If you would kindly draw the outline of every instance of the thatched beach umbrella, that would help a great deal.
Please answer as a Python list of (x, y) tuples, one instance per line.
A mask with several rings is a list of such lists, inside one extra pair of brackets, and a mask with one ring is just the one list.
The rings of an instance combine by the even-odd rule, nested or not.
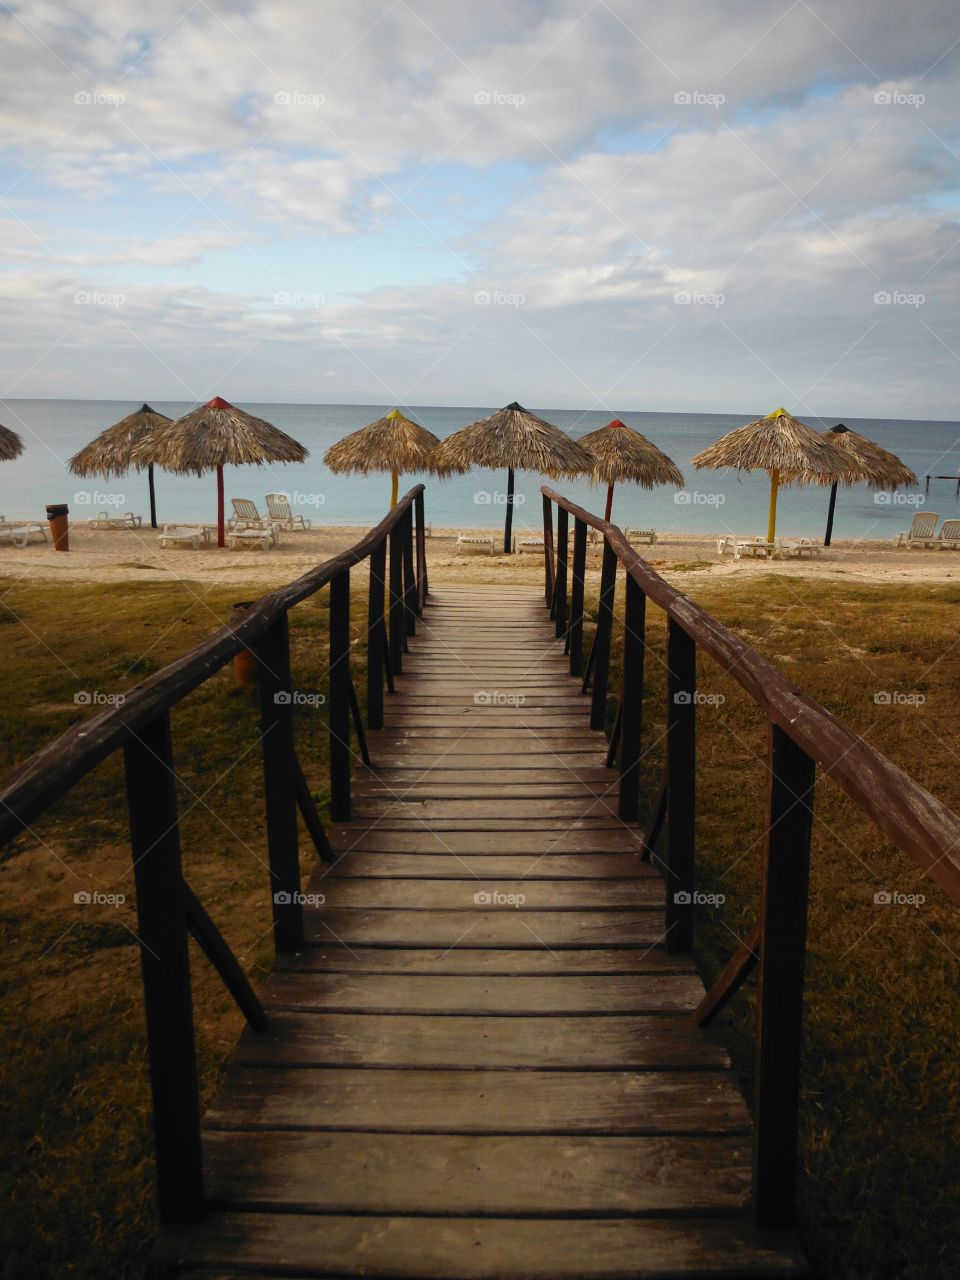
[(175, 473), (200, 475), (215, 468), (217, 475), (218, 515), (218, 546), (225, 546), (223, 467), (227, 465), (264, 464), (272, 462), (304, 462), (309, 452), (302, 445), (269, 423), (237, 408), (218, 396), (179, 419), (161, 426), (131, 450), (133, 462), (153, 463)]
[(125, 475), (133, 465), (138, 472), (147, 465), (151, 526), (157, 528), (153, 463), (131, 463), (132, 449), (159, 427), (171, 421), (169, 417), (152, 409), (146, 402), (141, 408), (105, 430), (71, 458), (68, 464), (70, 472), (82, 477), (98, 475), (108, 479)]
[[(918, 478), (896, 455), (841, 423), (822, 433), (825, 438), (842, 449), (861, 470), (863, 479), (869, 488), (875, 491), (894, 491), (898, 488), (915, 486), (919, 484)], [(824, 545), (828, 547), (831, 543), (838, 483), (836, 479), (831, 488)], [(854, 483), (853, 479), (847, 479), (847, 485)]]
[(18, 434), (10, 429), (0, 426), (0, 461), (12, 461), (21, 455), (23, 451), (23, 445), (22, 440)]
[(644, 436), (615, 417), (608, 425), (582, 437), (578, 442), (594, 456), (594, 462), (591, 476), (594, 483), (607, 483), (607, 495), (604, 519), (610, 521), (615, 483), (630, 480), (650, 490), (657, 485), (674, 484), (681, 488), (684, 483), (682, 474), (672, 460)]
[(330, 447), (324, 456), (324, 464), (335, 473), (369, 473), (373, 471), (390, 471), (392, 478), (391, 509), (397, 505), (400, 473), (433, 470), (429, 461), (431, 453), (440, 443), (437, 437), (396, 408), (371, 424), (348, 435)]
[(691, 460), (697, 468), (719, 468), (732, 467), (743, 471), (766, 470), (770, 476), (771, 486), (767, 540), (772, 543), (775, 539), (777, 495), (780, 483), (809, 483), (829, 485), (835, 480), (854, 481), (861, 477), (850, 457), (815, 431), (790, 415), (785, 409), (779, 408), (762, 418), (729, 432)]
[(593, 466), (593, 457), (582, 446), (556, 427), (523, 408), (518, 402), (513, 402), (487, 418), (477, 421), (446, 438), (433, 453), (430, 461), (436, 470), (464, 472), (474, 466), (508, 469), (504, 539), (504, 553), (510, 554), (513, 515), (515, 470), (531, 470), (555, 478), (589, 474)]

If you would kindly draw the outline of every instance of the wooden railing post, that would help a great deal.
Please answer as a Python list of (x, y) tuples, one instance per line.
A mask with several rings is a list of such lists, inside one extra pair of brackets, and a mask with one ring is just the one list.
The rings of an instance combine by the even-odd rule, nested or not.
[(794, 1224), (797, 1163), (800, 1061), (809, 870), (815, 776), (815, 762), (779, 727), (771, 724), (769, 753), (768, 834), (761, 886), (759, 979), (758, 983), (754, 1096), (754, 1203), (758, 1226), (787, 1228)]
[(296, 776), (289, 649), (288, 619), (285, 611), (254, 645), (258, 660), (261, 707), (261, 742), (263, 758), (268, 856), (276, 949), (278, 953), (296, 952), (302, 947), (303, 937), (298, 838)]
[(620, 724), (620, 749), (618, 813), (620, 818), (630, 823), (639, 819), (640, 774), (645, 654), (645, 592), (628, 573), (626, 580), (624, 629), (624, 656)]
[(146, 1020), (147, 1045), (154, 1115), (158, 1200), (161, 1217), (168, 1220), (191, 1219), (202, 1213), (204, 1199), (200, 1131), (200, 1113), (187, 931), (186, 896), (182, 875), (178, 815), (169, 715), (166, 711), (139, 731), (124, 748), (126, 779)]
[(571, 600), (571, 611), (569, 651), (570, 659), (569, 668), (571, 676), (582, 676), (583, 660), (583, 638), (584, 604), (587, 528), (586, 523), (575, 518), (574, 528)]
[(429, 593), (426, 548), (426, 533), (424, 495), (422, 491), (415, 497), (416, 523), (416, 563), (417, 585), (417, 613), (421, 616)]
[(557, 537), (555, 595), (555, 636), (560, 637), (565, 635), (567, 627), (567, 575), (568, 553), (568, 514), (565, 508), (558, 505), (557, 514)]
[[(418, 612), (417, 603), (417, 591), (414, 564), (414, 543), (413, 512), (411, 507), (407, 511), (402, 521), (403, 540), (402, 545), (405, 622), (405, 637), (415, 635)], [(405, 642), (405, 652), (407, 647)]]
[(336, 576), (330, 583), (329, 614), (329, 733), (331, 816), (335, 821), (349, 821), (351, 816), (351, 727), (350, 620), (350, 578), (348, 568)]
[(367, 724), (370, 729), (383, 728), (383, 686), (386, 637), (385, 607), (386, 543), (385, 537), (371, 553), (369, 571), (367, 679)]
[(606, 719), (606, 704), (617, 565), (617, 555), (605, 538), (604, 543), (598, 611), (598, 622), (593, 644), (593, 682), (590, 727), (596, 730), (604, 730)]
[(402, 656), (405, 646), (404, 628), (405, 608), (403, 586), (402, 539), (402, 530), (398, 523), (389, 533), (389, 658), (391, 671), (394, 676), (402, 673)]
[(554, 589), (555, 581), (553, 525), (551, 501), (545, 494), (542, 499), (543, 504), (544, 565), (545, 569), (545, 602), (553, 618), (554, 612)]
[(667, 739), (667, 864), (666, 919), (668, 952), (675, 953), (689, 952), (692, 948), (694, 879), (696, 726), (696, 646), (694, 641), (673, 618), (668, 618), (667, 659), (668, 672)]

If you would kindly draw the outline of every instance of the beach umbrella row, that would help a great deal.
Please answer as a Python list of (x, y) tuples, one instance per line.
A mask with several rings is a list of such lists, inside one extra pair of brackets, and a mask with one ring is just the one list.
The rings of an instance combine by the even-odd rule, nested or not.
[[(391, 508), (397, 504), (400, 473), (429, 471), (440, 476), (468, 471), (474, 466), (507, 469), (504, 551), (510, 553), (516, 470), (531, 470), (556, 478), (588, 475), (593, 483), (607, 485), (605, 520), (611, 518), (615, 484), (628, 480), (648, 488), (663, 484), (684, 485), (683, 476), (676, 464), (652, 442), (617, 418), (577, 441), (515, 401), (495, 413), (456, 432), (442, 441), (398, 408), (331, 446), (323, 460), (334, 473), (391, 472)], [(70, 460), (70, 469), (79, 475), (119, 476), (131, 467), (148, 469), (152, 524), (157, 527), (153, 471), (155, 464), (177, 473), (217, 472), (218, 546), (225, 542), (223, 466), (304, 461), (308, 455), (305, 447), (269, 423), (216, 397), (174, 422), (146, 405), (106, 430)], [(917, 484), (917, 477), (893, 454), (842, 424), (819, 434), (781, 408), (730, 432), (693, 457), (694, 466), (768, 472), (771, 480), (767, 541), (775, 540), (777, 499), (780, 485), (813, 483), (832, 486), (825, 544), (829, 546), (838, 484), (866, 483), (876, 490)], [(16, 457), (23, 448), (19, 436), (0, 427), (0, 459)]]

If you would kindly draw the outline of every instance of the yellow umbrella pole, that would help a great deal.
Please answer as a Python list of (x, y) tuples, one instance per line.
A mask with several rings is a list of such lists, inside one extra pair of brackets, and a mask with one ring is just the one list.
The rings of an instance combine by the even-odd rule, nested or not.
[(391, 474), (392, 478), (391, 501), (390, 505), (392, 509), (396, 507), (398, 500), (399, 478), (399, 474), (395, 469)]
[(775, 469), (770, 471), (771, 485), (767, 541), (773, 543), (775, 538), (776, 518), (777, 499), (780, 475), (779, 470)]

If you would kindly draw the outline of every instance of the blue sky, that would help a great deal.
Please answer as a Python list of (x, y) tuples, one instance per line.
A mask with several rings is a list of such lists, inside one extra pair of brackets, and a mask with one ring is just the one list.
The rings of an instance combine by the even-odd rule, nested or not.
[(810, 414), (956, 419), (960, 334), (955, 298), (960, 249), (960, 133), (956, 108), (960, 13), (952, 3), (722, 3), (495, 2), (478, 8), (406, 1), (302, 4), (302, 0), (83, 5), (34, 0), (0, 7), (0, 216), (5, 242), (0, 283), (8, 331), (0, 355), (0, 398), (30, 396), (319, 402), (493, 404), (518, 398), (540, 406), (731, 412), (769, 402)]

